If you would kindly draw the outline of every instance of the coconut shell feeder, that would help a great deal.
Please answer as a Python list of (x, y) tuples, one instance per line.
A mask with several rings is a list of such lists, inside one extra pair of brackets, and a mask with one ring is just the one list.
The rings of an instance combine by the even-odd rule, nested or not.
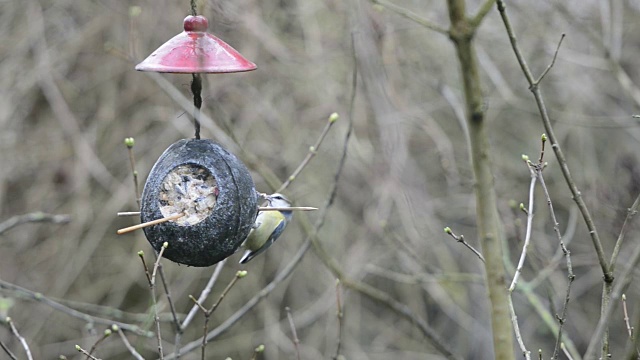
[(257, 207), (257, 196), (252, 179), (246, 167), (233, 155), (219, 145), (208, 139), (183, 139), (171, 145), (160, 157), (153, 167), (145, 184), (141, 199), (141, 221), (145, 223), (154, 220), (181, 214), (177, 219), (144, 228), (144, 233), (154, 249), (159, 250), (165, 241), (170, 243), (163, 256), (175, 262), (192, 266), (208, 266), (216, 263), (233, 254), (247, 236), (255, 220)]
[(189, 15), (184, 20), (184, 31), (165, 43), (135, 67), (136, 70), (169, 73), (191, 73), (193, 78), (191, 86), (195, 107), (194, 116), (195, 138), (179, 140), (167, 148), (154, 165), (147, 179), (142, 193), (140, 215), (145, 235), (155, 250), (159, 252), (165, 241), (169, 244), (162, 256), (177, 263), (193, 266), (210, 266), (233, 254), (248, 235), (256, 218), (258, 197), (253, 180), (245, 165), (231, 153), (212, 140), (200, 138), (199, 112), (201, 107), (202, 73), (228, 73), (255, 70), (256, 66), (223, 41), (207, 32), (208, 22), (204, 16)]

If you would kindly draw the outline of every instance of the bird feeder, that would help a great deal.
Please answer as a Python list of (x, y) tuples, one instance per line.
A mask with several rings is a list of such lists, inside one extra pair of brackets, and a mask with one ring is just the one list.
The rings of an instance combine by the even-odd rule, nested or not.
[(182, 214), (177, 219), (144, 228), (145, 235), (153, 247), (159, 251), (165, 241), (169, 244), (163, 256), (175, 262), (192, 266), (210, 266), (233, 254), (249, 234), (257, 213), (257, 195), (253, 181), (246, 167), (233, 155), (219, 145), (208, 139), (184, 139), (178, 141), (165, 150), (153, 167), (146, 181), (141, 198), (141, 221), (145, 223), (154, 220)]
[[(192, 266), (210, 266), (233, 254), (246, 238), (255, 220), (257, 212), (257, 196), (254, 183), (245, 165), (231, 153), (211, 140), (200, 138), (199, 111), (202, 103), (200, 73), (228, 73), (255, 70), (256, 66), (223, 41), (207, 32), (208, 22), (204, 16), (187, 16), (184, 21), (184, 31), (168, 41), (135, 67), (136, 70), (169, 73), (191, 73), (193, 77), (191, 89), (194, 95), (194, 111), (195, 139), (179, 140), (166, 149), (154, 165), (146, 181), (142, 195), (140, 216), (143, 223), (152, 222), (156, 224), (144, 228), (145, 235), (152, 246), (159, 252), (165, 241), (169, 243), (162, 256), (175, 262)], [(172, 219), (158, 224), (153, 220)]]

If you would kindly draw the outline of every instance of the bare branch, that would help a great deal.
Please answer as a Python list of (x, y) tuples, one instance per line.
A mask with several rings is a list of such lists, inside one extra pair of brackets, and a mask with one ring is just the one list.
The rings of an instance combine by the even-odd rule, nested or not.
[(285, 309), (292, 334), (292, 339), (294, 346), (296, 354), (296, 359), (298, 360), (302, 359), (300, 357), (299, 344), (300, 342), (297, 333), (296, 329), (291, 312), (289, 307), (286, 307)]
[(485, 264), (485, 260), (481, 253), (473, 247), (473, 246), (466, 242), (463, 235), (456, 235), (449, 227), (445, 227), (444, 231), (451, 236), (458, 242), (462, 244), (470, 250)]
[(1, 234), (13, 228), (22, 224), (28, 223), (39, 222), (50, 222), (56, 224), (65, 224), (71, 221), (71, 217), (68, 215), (61, 215), (49, 214), (41, 212), (35, 212), (22, 215), (14, 216), (0, 223), (0, 234)]
[(18, 339), (24, 350), (26, 354), (28, 360), (33, 360), (32, 354), (28, 344), (23, 336), (21, 336), (16, 327), (14, 323), (10, 317), (6, 317), (5, 320), (9, 326), (14, 336)]
[(570, 172), (564, 153), (555, 135), (548, 112), (540, 91), (517, 42), (516, 36), (506, 12), (505, 2), (502, 0), (497, 0), (497, 5), (514, 52), (535, 99), (548, 137), (557, 159), (566, 182), (580, 211), (582, 214), (588, 229), (602, 271), (606, 282), (613, 282), (613, 275), (610, 270), (609, 265), (605, 257), (601, 241), (596, 228), (595, 223)]
[(638, 265), (640, 261), (640, 246), (636, 246), (633, 251), (627, 262), (628, 265), (621, 275), (616, 278), (616, 282), (610, 294), (610, 299), (606, 307), (603, 311), (597, 326), (592, 336), (584, 357), (585, 360), (590, 360), (596, 358), (595, 352), (598, 347), (598, 343), (602, 340), (602, 337), (605, 332), (607, 327), (618, 304), (618, 301), (632, 279), (633, 271)]
[(517, 343), (521, 350), (523, 355), (526, 360), (531, 360), (531, 353), (526, 347), (522, 338), (517, 319), (517, 316), (513, 304), (511, 293), (508, 298), (509, 300), (509, 308), (511, 315), (511, 319)]
[(530, 164), (528, 160), (524, 162), (527, 163), (530, 172), (531, 178), (529, 190), (529, 201), (527, 213), (527, 222), (524, 242), (520, 258), (512, 281), (508, 291), (512, 292), (515, 288), (523, 267), (526, 256), (530, 242), (534, 215), (533, 213), (534, 203), (535, 185), (537, 180), (537, 176), (534, 164)]
[(329, 131), (334, 123), (338, 120), (339, 116), (337, 113), (332, 113), (329, 117), (327, 122), (322, 132), (314, 145), (309, 148), (307, 155), (295, 170), (281, 186), (275, 192), (281, 192), (289, 186), (309, 163), (314, 156), (316, 155), (318, 150)]
[(546, 75), (551, 69), (554, 65), (561, 45), (564, 38), (565, 38), (565, 34), (563, 33), (555, 51), (551, 62), (539, 77), (535, 82), (536, 85), (539, 84)]
[(66, 306), (47, 297), (40, 293), (32, 291), (10, 283), (0, 280), (0, 291), (2, 289), (16, 292), (29, 299), (35, 301), (42, 303), (56, 310), (76, 318), (83, 320), (89, 324), (117, 325), (124, 330), (130, 331), (140, 336), (149, 337), (153, 336), (152, 332), (144, 330), (137, 326), (125, 323), (102, 318), (86, 314)]
[(117, 331), (125, 346), (131, 354), (133, 356), (138, 360), (144, 360), (144, 359), (133, 347), (128, 340), (123, 332), (119, 327), (114, 325), (111, 329)]
[(409, 10), (394, 4), (386, 0), (371, 0), (372, 2), (390, 10), (426, 28), (442, 34), (449, 36), (449, 31), (445, 28), (440, 26), (420, 16)]
[(613, 272), (615, 268), (616, 263), (619, 252), (629, 227), (629, 224), (634, 216), (637, 214), (640, 203), (640, 193), (634, 201), (630, 208), (627, 209), (627, 215), (624, 221), (617, 239), (614, 248), (610, 262), (611, 270)]
[(476, 14), (473, 18), (471, 18), (469, 22), (470, 22), (471, 26), (475, 28), (478, 28), (495, 3), (497, 1), (495, 0), (485, 0), (485, 2), (481, 5)]

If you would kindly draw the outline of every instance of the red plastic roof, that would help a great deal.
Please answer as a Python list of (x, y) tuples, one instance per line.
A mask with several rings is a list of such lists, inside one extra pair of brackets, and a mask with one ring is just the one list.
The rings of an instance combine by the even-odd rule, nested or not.
[(204, 16), (187, 16), (184, 21), (184, 27), (185, 31), (175, 36), (160, 47), (134, 68), (137, 70), (170, 73), (222, 73), (241, 72), (255, 70), (257, 66), (245, 58), (232, 47), (217, 37), (207, 32), (208, 22)]

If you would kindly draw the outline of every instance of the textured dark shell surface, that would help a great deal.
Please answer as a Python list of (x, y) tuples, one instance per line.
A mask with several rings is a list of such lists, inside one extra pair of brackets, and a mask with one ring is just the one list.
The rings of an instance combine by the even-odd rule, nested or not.
[(207, 169), (217, 182), (218, 192), (215, 207), (209, 216), (200, 222), (190, 226), (181, 226), (171, 221), (143, 228), (148, 240), (157, 252), (164, 242), (168, 242), (168, 247), (162, 256), (175, 262), (191, 266), (210, 266), (233, 254), (247, 236), (255, 220), (257, 205), (257, 197), (253, 180), (244, 164), (232, 154), (211, 140), (205, 139), (184, 139), (178, 141), (165, 150), (153, 167), (145, 184), (141, 200), (141, 221), (146, 222), (164, 217), (161, 212), (159, 199), (163, 181), (172, 170), (182, 165), (193, 165)]

